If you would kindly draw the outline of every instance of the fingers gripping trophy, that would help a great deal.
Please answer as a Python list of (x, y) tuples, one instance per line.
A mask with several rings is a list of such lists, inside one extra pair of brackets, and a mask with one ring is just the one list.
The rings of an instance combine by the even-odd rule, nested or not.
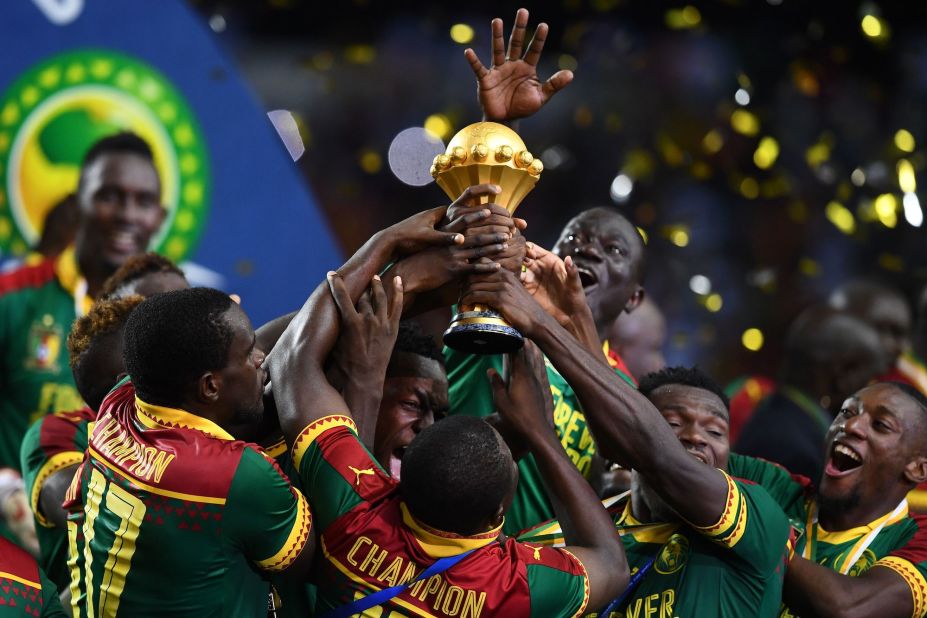
[[(543, 168), (541, 160), (533, 157), (518, 134), (507, 126), (492, 122), (479, 122), (465, 127), (452, 138), (444, 154), (436, 155), (430, 172), (450, 199), (454, 200), (469, 186), (490, 182), (501, 187), (501, 193), (484, 197), (482, 203), (495, 203), (505, 208), (511, 215), (538, 181)], [(444, 343), (453, 349), (474, 354), (498, 354), (514, 351), (522, 347), (524, 340), (520, 332), (505, 321), (499, 312), (488, 306), (479, 305), (461, 306), (444, 335)]]

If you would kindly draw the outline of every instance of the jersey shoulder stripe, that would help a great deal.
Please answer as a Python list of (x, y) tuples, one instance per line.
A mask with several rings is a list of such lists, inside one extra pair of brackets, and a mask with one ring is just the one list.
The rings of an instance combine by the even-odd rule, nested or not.
[(55, 259), (48, 259), (40, 263), (32, 266), (24, 266), (0, 275), (0, 296), (25, 289), (42, 287), (56, 278)]

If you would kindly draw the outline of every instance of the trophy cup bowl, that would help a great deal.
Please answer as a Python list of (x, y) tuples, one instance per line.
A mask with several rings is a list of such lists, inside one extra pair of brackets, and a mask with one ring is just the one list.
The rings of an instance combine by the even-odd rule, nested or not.
[[(512, 215), (525, 196), (535, 187), (543, 168), (541, 161), (534, 158), (516, 132), (501, 124), (490, 122), (479, 122), (463, 128), (450, 140), (445, 153), (436, 156), (431, 168), (432, 176), (452, 201), (457, 199), (468, 186), (492, 182), (502, 188), (500, 194), (481, 197), (481, 204), (494, 203), (503, 207)], [(499, 312), (488, 306), (480, 305), (460, 306), (443, 337), (445, 345), (459, 351), (476, 354), (497, 354), (515, 351), (524, 345), (523, 336), (503, 318)]]

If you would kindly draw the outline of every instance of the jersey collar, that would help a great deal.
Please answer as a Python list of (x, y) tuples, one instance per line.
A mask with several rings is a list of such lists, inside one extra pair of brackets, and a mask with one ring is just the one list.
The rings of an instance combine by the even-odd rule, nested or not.
[(175, 428), (196, 430), (210, 437), (231, 442), (236, 439), (215, 423), (205, 418), (190, 413), (180, 409), (172, 408), (146, 403), (136, 396), (135, 400), (136, 404), (137, 417), (142, 424), (151, 429), (162, 429)]
[(665, 543), (670, 536), (678, 529), (679, 524), (662, 522), (646, 523), (641, 522), (634, 517), (631, 510), (631, 501), (629, 497), (623, 512), (616, 522), (616, 528), (621, 536), (629, 534), (636, 542), (660, 544)]
[[(845, 530), (837, 531), (828, 531), (818, 524), (817, 536), (817, 540), (823, 542), (834, 545), (840, 544), (857, 539), (866, 535), (873, 530), (881, 526), (886, 527), (890, 526), (906, 518), (910, 512), (907, 503), (897, 512), (889, 512), (870, 522), (864, 525)], [(812, 509), (816, 509), (816, 504), (812, 501), (809, 505), (809, 513)]]
[(423, 551), (433, 558), (442, 558), (456, 555), (488, 545), (498, 538), (502, 528), (502, 524), (491, 530), (477, 535), (463, 536), (434, 529), (418, 521), (412, 516), (404, 502), (400, 502), (400, 506), (403, 522), (410, 530)]

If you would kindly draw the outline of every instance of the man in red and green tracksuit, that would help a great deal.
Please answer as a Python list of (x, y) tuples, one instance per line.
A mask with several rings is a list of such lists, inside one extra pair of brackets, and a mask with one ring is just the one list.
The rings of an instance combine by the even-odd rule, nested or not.
[[(306, 499), (291, 486), (284, 473), (260, 448), (234, 439), (226, 427), (260, 422), (266, 373), (261, 369), (263, 353), (254, 349), (255, 336), (243, 311), (220, 291), (201, 288), (159, 294), (141, 303), (131, 314), (124, 329), (126, 368), (144, 389), (137, 392), (131, 382), (122, 382), (105, 398), (92, 432), (86, 457), (67, 495), (72, 604), (78, 615), (153, 616), (210, 612), (238, 616), (265, 616), (270, 586), (261, 572), (274, 573), (294, 568), (298, 579), (308, 566), (311, 517)], [(189, 393), (222, 375), (215, 397), (204, 402)], [(214, 362), (224, 356), (228, 364), (218, 369), (203, 369)], [(176, 383), (176, 375), (201, 377), (190, 383)]]
[(101, 140), (89, 149), (82, 164), (77, 195), (81, 216), (74, 246), (56, 257), (0, 275), (0, 418), (4, 419), (0, 432), (0, 467), (20, 468), (19, 453), (22, 439), (31, 423), (49, 413), (80, 409), (83, 403), (75, 388), (64, 348), (65, 340), (75, 318), (86, 313), (107, 278), (132, 255), (143, 253), (167, 214), (161, 203), (161, 188), (150, 148), (141, 138), (129, 133), (121, 133)]
[(927, 398), (908, 384), (887, 382), (866, 387), (848, 399), (831, 426), (827, 436), (825, 468), (816, 490), (805, 477), (796, 477), (775, 464), (746, 457), (731, 456), (730, 473), (761, 484), (781, 506), (801, 533), (789, 565), (784, 588), (782, 617), (833, 612), (837, 615), (927, 616), (927, 517), (910, 513), (905, 495), (918, 483), (927, 480)]

